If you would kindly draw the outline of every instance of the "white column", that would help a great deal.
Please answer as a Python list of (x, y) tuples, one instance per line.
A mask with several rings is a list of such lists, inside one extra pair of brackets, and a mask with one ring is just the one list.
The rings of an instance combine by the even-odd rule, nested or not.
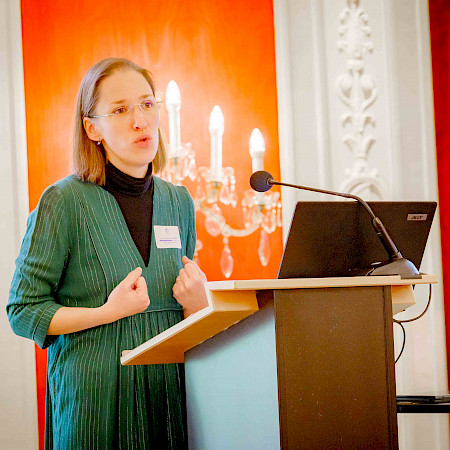
[(0, 123), (0, 185), (2, 212), (0, 220), (0, 301), (0, 361), (0, 448), (11, 449), (38, 449), (38, 443), (35, 358), (33, 342), (14, 335), (9, 326), (5, 312), (5, 308), (14, 267), (14, 261), (17, 256), (25, 228), (28, 211), (28, 198), (25, 119), (22, 55), (20, 0), (0, 0), (0, 103), (2, 107), (2, 119)]

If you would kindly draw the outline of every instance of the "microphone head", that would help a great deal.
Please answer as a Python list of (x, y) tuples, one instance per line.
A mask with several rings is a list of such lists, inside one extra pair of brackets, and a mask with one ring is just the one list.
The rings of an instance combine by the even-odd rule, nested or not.
[(263, 171), (257, 171), (252, 174), (250, 178), (250, 184), (253, 189), (258, 192), (264, 192), (269, 190), (273, 186), (269, 182), (274, 180), (272, 176), (269, 172)]

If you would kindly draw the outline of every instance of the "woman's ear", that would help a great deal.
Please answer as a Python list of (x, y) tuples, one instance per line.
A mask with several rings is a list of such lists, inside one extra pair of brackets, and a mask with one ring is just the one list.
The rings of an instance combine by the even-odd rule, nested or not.
[(87, 135), (90, 139), (97, 142), (102, 140), (101, 134), (98, 132), (96, 128), (94, 123), (93, 123), (91, 118), (85, 117), (83, 119), (83, 125)]

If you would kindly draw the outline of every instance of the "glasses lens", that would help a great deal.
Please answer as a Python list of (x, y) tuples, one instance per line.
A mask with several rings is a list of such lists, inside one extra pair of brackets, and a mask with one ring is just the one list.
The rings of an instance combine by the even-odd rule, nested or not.
[(154, 106), (154, 102), (147, 100), (147, 101), (140, 103), (139, 106), (142, 111), (148, 111), (152, 110)]

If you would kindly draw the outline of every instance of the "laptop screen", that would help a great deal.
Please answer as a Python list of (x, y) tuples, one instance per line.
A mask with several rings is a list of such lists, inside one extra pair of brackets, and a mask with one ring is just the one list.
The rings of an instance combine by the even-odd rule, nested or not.
[[(354, 201), (322, 201), (318, 202), (297, 202), (279, 269), (278, 278), (306, 278), (351, 276), (355, 270), (370, 268), (370, 264), (388, 260), (388, 256), (372, 225), (370, 216), (361, 203)], [(396, 246), (404, 258), (409, 259), (419, 270), (437, 204), (436, 202), (376, 201), (378, 202), (367, 202), (374, 212), (381, 220)]]

